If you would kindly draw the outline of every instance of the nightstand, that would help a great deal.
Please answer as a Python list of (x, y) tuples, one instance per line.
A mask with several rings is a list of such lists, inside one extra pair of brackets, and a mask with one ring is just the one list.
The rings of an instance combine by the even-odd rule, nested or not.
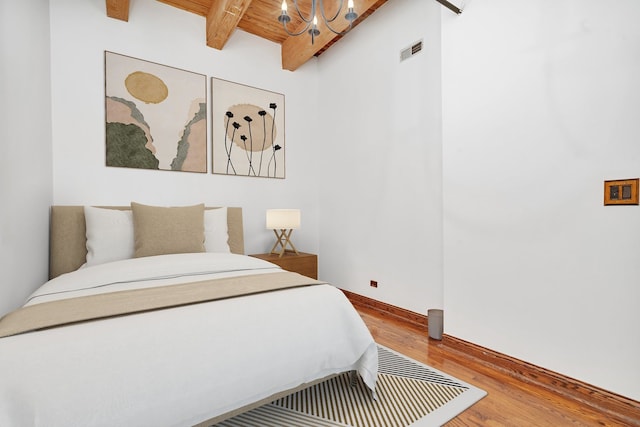
[(299, 256), (292, 252), (285, 252), (281, 258), (278, 254), (271, 254), (267, 253), (263, 254), (254, 254), (250, 256), (265, 260), (275, 264), (286, 270), (295, 272), (317, 280), (317, 255), (307, 253), (299, 252)]

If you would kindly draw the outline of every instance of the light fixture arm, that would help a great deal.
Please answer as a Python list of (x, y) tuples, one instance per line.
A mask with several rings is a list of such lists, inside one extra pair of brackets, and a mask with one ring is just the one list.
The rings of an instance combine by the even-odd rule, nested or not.
[(325, 23), (329, 30), (338, 35), (343, 35), (351, 29), (353, 21), (357, 18), (357, 14), (355, 13), (352, 5), (348, 7), (348, 11), (345, 15), (345, 19), (349, 20), (350, 23), (348, 28), (346, 31), (340, 32), (333, 29), (329, 24), (335, 21), (339, 15), (340, 11), (342, 10), (343, 4), (343, 0), (340, 0), (339, 6), (334, 16), (329, 19), (327, 18), (324, 6), (324, 0), (319, 0), (321, 15)]
[(308, 24), (309, 24), (313, 21), (313, 17), (317, 16), (316, 15), (316, 0), (312, 1), (312, 5), (311, 12), (309, 18), (305, 18), (303, 14), (301, 12), (299, 8), (297, 0), (293, 0), (296, 11), (298, 15), (302, 20)]
[(290, 16), (287, 13), (287, 5), (286, 0), (283, 0), (282, 5), (282, 11), (280, 16), (278, 17), (278, 21), (281, 22), (286, 33), (291, 36), (298, 36), (302, 34), (307, 31), (315, 15), (315, 1), (313, 2), (312, 9), (310, 18), (308, 19), (302, 15), (297, 3), (297, 0), (294, 0), (294, 5), (297, 13), (306, 25), (298, 32), (293, 32), (288, 29), (287, 25), (291, 20)]

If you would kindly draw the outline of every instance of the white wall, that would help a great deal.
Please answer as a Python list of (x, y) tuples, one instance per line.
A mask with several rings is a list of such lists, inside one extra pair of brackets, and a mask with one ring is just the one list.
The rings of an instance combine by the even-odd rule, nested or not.
[[(312, 61), (294, 73), (281, 70), (280, 46), (237, 30), (222, 51), (207, 47), (205, 41), (205, 18), (152, 0), (138, 0), (131, 3), (129, 23), (106, 17), (104, 1), (55, 0), (51, 2), (52, 55), (51, 69), (52, 81), (54, 203), (59, 204), (127, 204), (131, 201), (162, 205), (178, 205), (204, 202), (210, 205), (242, 206), (244, 210), (246, 253), (269, 251), (274, 238), (273, 233), (265, 229), (265, 209), (277, 207), (302, 209), (302, 228), (294, 234), (297, 248), (309, 252), (317, 252), (317, 199), (314, 179), (316, 167), (314, 155), (316, 149), (315, 128), (317, 73), (316, 61)], [(104, 106), (104, 54), (106, 50), (285, 94), (286, 128), (286, 180), (204, 174), (105, 167)]]
[[(322, 134), (320, 156), (322, 167), (319, 172), (321, 217), (320, 248), (320, 276), (345, 289), (426, 315), (427, 308), (442, 306), (441, 131), (440, 62), (440, 6), (434, 1), (395, 0), (384, 5), (319, 58), (320, 75), (319, 108)], [(400, 51), (421, 39), (425, 42), (422, 53), (400, 63)], [(377, 290), (368, 286), (371, 279), (379, 281)]]
[(49, 6), (47, 0), (31, 0), (19, 2), (0, 1), (0, 214), (0, 316), (21, 304), (26, 297), (46, 279), (48, 270), (48, 228), (49, 208), (52, 198), (51, 173), (51, 125), (49, 59), (50, 55), (49, 36)]
[(637, 329), (640, 324), (640, 207), (603, 207), (603, 180), (640, 177), (640, 25), (640, 2), (625, 0), (613, 4), (596, 0), (528, 1), (487, 0), (470, 2), (460, 17), (443, 10), (442, 34), (444, 222), (445, 332), (638, 400), (640, 396), (640, 336)]

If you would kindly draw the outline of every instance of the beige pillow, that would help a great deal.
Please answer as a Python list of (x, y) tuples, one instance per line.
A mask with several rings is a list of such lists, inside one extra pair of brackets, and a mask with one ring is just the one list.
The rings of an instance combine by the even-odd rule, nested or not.
[(167, 254), (204, 252), (204, 204), (181, 207), (160, 207), (143, 205), (132, 201), (131, 206), (133, 215), (134, 233), (134, 257), (142, 257)]

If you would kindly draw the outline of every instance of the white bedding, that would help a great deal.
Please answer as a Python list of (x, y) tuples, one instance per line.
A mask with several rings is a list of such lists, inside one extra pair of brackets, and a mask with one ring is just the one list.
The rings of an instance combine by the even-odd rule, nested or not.
[[(302, 384), (339, 372), (357, 370), (367, 385), (374, 390), (377, 370), (377, 348), (366, 326), (341, 291), (330, 285), (316, 285), (82, 323), (0, 339), (0, 426), (184, 426), (193, 425)], [(281, 271), (277, 266), (255, 258), (231, 254), (203, 253), (170, 255), (119, 261), (85, 268), (50, 281), (32, 295), (28, 304), (101, 292), (162, 285), (238, 275)]]

